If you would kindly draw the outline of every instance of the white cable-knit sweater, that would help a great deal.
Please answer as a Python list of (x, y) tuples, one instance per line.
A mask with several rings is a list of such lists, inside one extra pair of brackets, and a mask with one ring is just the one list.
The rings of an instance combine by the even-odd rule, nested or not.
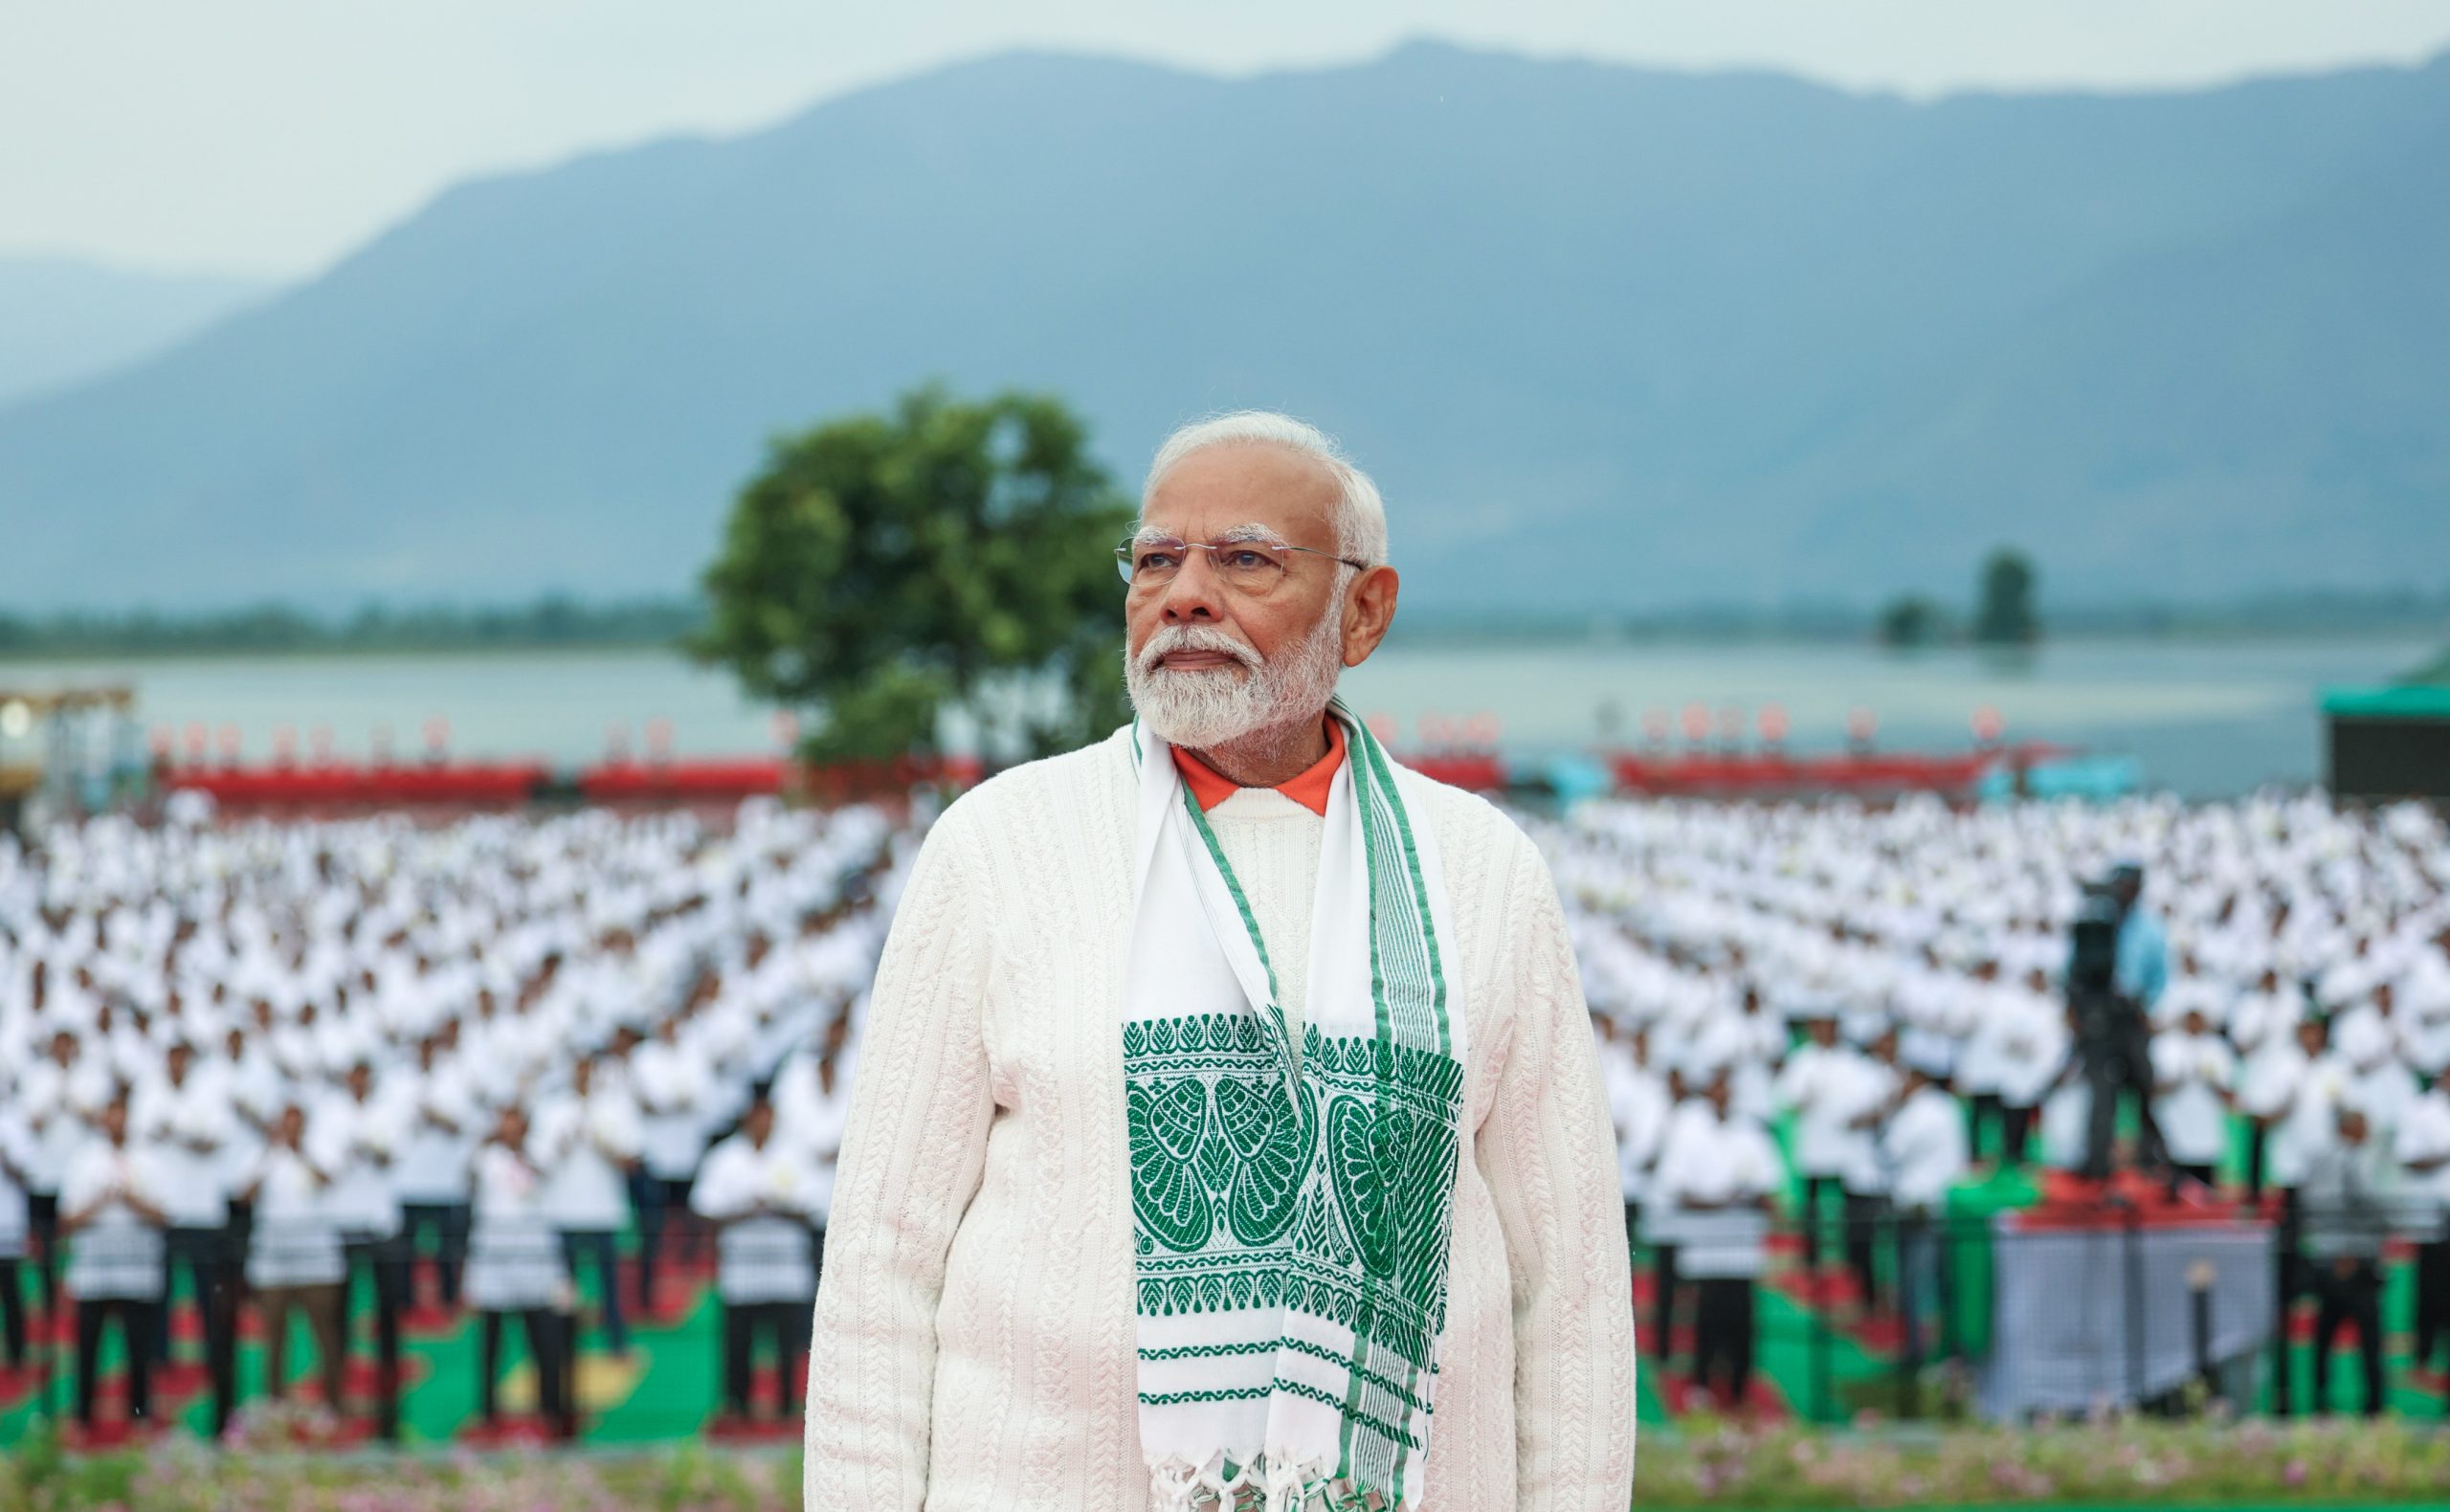
[[(876, 981), (832, 1209), (810, 1367), (805, 1502), (814, 1512), (1141, 1512), (1149, 1502), (1137, 1429), (1134, 1289), (1121, 1040), (1123, 966), (1131, 921), (1137, 781), (1125, 746), (1113, 741), (1003, 773), (952, 805), (930, 832), (902, 898)], [(1472, 1019), (1449, 1301), (1423, 1508), (1437, 1512), (1622, 1512), (1629, 1501), (1635, 1452), (1635, 1357), (1623, 1213), (1595, 1051), (1561, 911), (1543, 859), (1512, 822), (1480, 798), (1442, 786), (1414, 816), (1437, 827)], [(1210, 811), (1298, 1014), (1322, 821), (1279, 793), (1243, 791)]]

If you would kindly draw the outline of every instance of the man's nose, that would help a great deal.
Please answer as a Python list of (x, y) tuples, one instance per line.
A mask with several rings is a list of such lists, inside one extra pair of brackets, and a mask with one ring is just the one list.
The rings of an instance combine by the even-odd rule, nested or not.
[(1162, 619), (1166, 624), (1213, 623), (1223, 619), (1222, 586), (1209, 552), (1194, 548), (1186, 552), (1186, 558), (1166, 587), (1161, 605)]

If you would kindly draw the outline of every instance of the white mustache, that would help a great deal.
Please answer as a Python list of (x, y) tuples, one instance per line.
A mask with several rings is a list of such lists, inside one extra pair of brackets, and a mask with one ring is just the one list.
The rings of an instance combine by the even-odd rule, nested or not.
[(1229, 656), (1247, 670), (1258, 672), (1262, 660), (1253, 649), (1220, 630), (1196, 626), (1163, 627), (1152, 634), (1137, 656), (1137, 665), (1145, 672), (1158, 671), (1163, 656), (1181, 651), (1207, 652)]

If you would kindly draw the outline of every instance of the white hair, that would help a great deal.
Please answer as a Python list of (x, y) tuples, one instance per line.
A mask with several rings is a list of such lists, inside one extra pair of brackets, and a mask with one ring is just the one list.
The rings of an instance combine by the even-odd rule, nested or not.
[(1328, 470), (1338, 483), (1339, 497), (1332, 517), (1341, 554), (1374, 567), (1388, 562), (1387, 527), (1382, 498), (1372, 478), (1351, 462), (1334, 439), (1312, 425), (1281, 412), (1241, 410), (1181, 426), (1165, 439), (1152, 459), (1142, 493), (1142, 517), (1160, 483), (1176, 465), (1193, 454), (1221, 445), (1257, 443), (1272, 445), (1310, 457)]

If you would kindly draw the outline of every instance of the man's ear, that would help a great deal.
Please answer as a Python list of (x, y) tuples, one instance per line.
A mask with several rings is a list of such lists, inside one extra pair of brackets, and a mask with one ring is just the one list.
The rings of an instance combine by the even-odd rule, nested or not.
[(1396, 610), (1400, 582), (1398, 573), (1392, 567), (1383, 565), (1364, 570), (1347, 589), (1343, 610), (1343, 663), (1348, 667), (1360, 665), (1376, 650), (1391, 627)]

